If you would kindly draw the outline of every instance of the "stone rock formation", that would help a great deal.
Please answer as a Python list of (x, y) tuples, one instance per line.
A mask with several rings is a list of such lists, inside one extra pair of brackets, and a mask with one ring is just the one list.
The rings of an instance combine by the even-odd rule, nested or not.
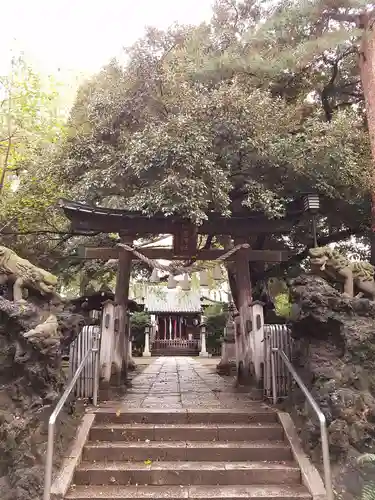
[[(40, 500), (44, 473), (44, 457), (47, 441), (47, 424), (49, 416), (64, 388), (66, 380), (61, 363), (61, 352), (80, 332), (85, 323), (84, 318), (78, 314), (72, 314), (54, 292), (54, 287), (48, 288), (37, 285), (38, 277), (51, 275), (22, 259), (22, 266), (11, 267), (15, 272), (27, 268), (30, 272), (27, 279), (26, 272), (18, 283), (21, 287), (13, 296), (12, 289), (18, 278), (11, 274), (9, 265), (1, 261), (4, 252), (0, 254), (0, 274), (7, 277), (9, 287), (3, 287), (0, 297), (0, 457), (0, 480), (2, 500)], [(23, 287), (28, 289), (27, 301), (23, 298)], [(69, 427), (68, 419), (63, 419), (63, 427)], [(61, 438), (61, 428), (57, 433), (58, 443)], [(38, 270), (32, 275), (33, 268)], [(8, 270), (6, 275), (4, 269)]]
[[(323, 279), (316, 276), (304, 275), (290, 281), (290, 296), (293, 304), (291, 325), (294, 342), (294, 364), (327, 418), (331, 455), (334, 461), (342, 466), (337, 473), (337, 488), (345, 493), (344, 498), (358, 497), (363, 474), (356, 464), (356, 457), (361, 454), (375, 451), (375, 303), (368, 299), (348, 297), (335, 289)], [(320, 456), (320, 437), (318, 421), (295, 387), (289, 402), (289, 409), (297, 409), (297, 418), (301, 418), (302, 439), (313, 455)]]

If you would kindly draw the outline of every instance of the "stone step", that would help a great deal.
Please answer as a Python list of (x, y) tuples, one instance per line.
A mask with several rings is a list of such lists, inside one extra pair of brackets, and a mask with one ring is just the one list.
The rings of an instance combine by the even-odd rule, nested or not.
[(178, 425), (166, 424), (119, 424), (115, 423), (96, 425), (91, 428), (90, 437), (90, 441), (143, 441), (147, 440), (154, 441), (178, 441), (182, 440), (191, 441), (235, 441), (284, 440), (284, 434), (282, 426), (277, 423), (263, 423), (260, 422), (251, 424), (182, 424)]
[(263, 485), (241, 486), (222, 486), (218, 487), (216, 484), (211, 486), (123, 486), (119, 485), (111, 486), (77, 486), (73, 487), (65, 498), (69, 500), (143, 500), (147, 499), (158, 500), (181, 500), (185, 499), (198, 500), (243, 500), (251, 498), (259, 500), (309, 500), (312, 498), (304, 487), (297, 485)]
[(285, 462), (233, 462), (229, 463), (219, 462), (212, 463), (208, 462), (146, 462), (110, 462), (82, 463), (76, 470), (74, 484), (79, 485), (113, 485), (117, 484), (124, 485), (167, 485), (186, 486), (194, 484), (195, 486), (212, 484), (221, 485), (233, 485), (268, 484), (300, 484), (301, 479), (300, 470), (293, 463)]
[(218, 423), (223, 424), (268, 423), (277, 423), (277, 415), (275, 411), (256, 402), (255, 404), (244, 409), (235, 410), (219, 409), (201, 409), (187, 410), (171, 409), (167, 410), (139, 409), (127, 409), (126, 407), (110, 408), (101, 408), (96, 411), (95, 423), (116, 423), (121, 424), (126, 423), (169, 424), (204, 424), (209, 423), (214, 424)]
[(160, 460), (171, 461), (209, 461), (216, 462), (233, 461), (237, 462), (246, 461), (292, 461), (293, 457), (289, 446), (282, 442), (252, 442), (188, 442), (178, 441), (154, 442), (111, 442), (91, 443), (85, 446), (83, 453), (83, 459), (89, 461), (142, 461), (147, 460), (156, 461)]
[(179, 349), (175, 348), (177, 349), (151, 349), (152, 356), (186, 356), (191, 357), (198, 356), (199, 354), (199, 350), (189, 349), (191, 350)]

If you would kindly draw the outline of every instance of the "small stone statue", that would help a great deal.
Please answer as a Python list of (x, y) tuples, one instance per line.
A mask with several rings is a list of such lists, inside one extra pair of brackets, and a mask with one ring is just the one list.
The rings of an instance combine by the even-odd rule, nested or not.
[(354, 297), (355, 292), (357, 293), (356, 297), (365, 296), (375, 302), (375, 293), (374, 266), (367, 262), (361, 261), (351, 261), (336, 250), (326, 246), (323, 247), (317, 247), (309, 249), (310, 264), (312, 273), (320, 276), (329, 281), (334, 282), (343, 283), (343, 293), (349, 297)]
[(60, 339), (59, 326), (55, 315), (51, 314), (45, 321), (39, 324), (34, 328), (28, 331), (23, 333), (23, 337), (29, 341), (33, 345), (44, 355), (55, 355), (58, 353), (60, 346)]

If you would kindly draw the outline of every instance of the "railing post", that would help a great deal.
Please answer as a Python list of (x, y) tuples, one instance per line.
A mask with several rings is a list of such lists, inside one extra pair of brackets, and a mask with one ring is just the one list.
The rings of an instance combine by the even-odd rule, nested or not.
[(274, 349), (270, 349), (271, 365), (271, 370), (272, 390), (273, 404), (276, 405), (277, 403), (278, 396), (277, 391), (276, 370), (275, 363), (275, 359), (276, 353), (272, 350)]
[(97, 335), (96, 334), (93, 340), (93, 346), (92, 351), (94, 355), (94, 371), (93, 392), (93, 406), (97, 406), (98, 402), (99, 382), (99, 336)]
[(93, 403), (97, 405), (98, 379), (99, 366), (98, 361), (98, 349), (97, 338), (94, 338), (92, 347), (87, 351), (75, 373), (58, 402), (49, 419), (48, 426), (48, 436), (46, 457), (45, 464), (44, 490), (43, 495), (43, 500), (50, 500), (51, 493), (53, 466), (54, 443), (55, 435), (55, 426), (57, 418), (61, 411), (69, 396), (75, 387), (79, 377), (92, 353), (95, 355), (95, 370), (94, 377), (95, 375), (93, 394)]
[(53, 462), (54, 444), (54, 440), (55, 420), (50, 418), (48, 425), (48, 436), (46, 457), (45, 470), (44, 487), (44, 491), (43, 500), (50, 500), (50, 495), (52, 483)]
[(326, 488), (327, 496), (327, 500), (334, 500), (334, 496), (332, 484), (331, 468), (330, 463), (329, 442), (327, 429), (326, 422), (326, 418), (322, 419), (319, 419), (320, 423), (321, 437), (321, 442), (323, 463), (324, 473), (324, 480)]
[[(327, 500), (334, 500), (331, 469), (330, 461), (328, 433), (326, 423), (326, 419), (324, 414), (321, 410), (311, 394), (296, 371), (285, 352), (279, 348), (272, 348), (271, 353), (272, 377), (274, 381), (276, 377), (274, 366), (275, 368), (274, 356), (278, 355), (301, 390), (318, 418), (320, 424), (321, 442), (324, 476), (324, 482), (327, 496)], [(274, 401), (275, 403), (276, 386), (273, 390)]]

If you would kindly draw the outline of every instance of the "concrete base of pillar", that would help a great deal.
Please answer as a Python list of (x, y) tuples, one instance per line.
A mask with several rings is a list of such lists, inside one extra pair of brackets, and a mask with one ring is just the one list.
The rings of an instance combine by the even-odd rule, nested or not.
[(209, 353), (207, 352), (200, 352), (199, 354), (199, 358), (200, 357), (208, 358), (209, 357)]
[(218, 374), (223, 375), (228, 375), (235, 374), (237, 371), (236, 360), (235, 341), (231, 339), (225, 338), (222, 340), (221, 351), (221, 359), (216, 368)]
[(248, 362), (243, 362), (241, 361), (238, 366), (237, 369), (237, 385), (248, 386), (252, 386), (256, 385), (256, 380), (254, 376), (254, 372), (252, 364)]
[(148, 330), (146, 333), (145, 331), (145, 337), (144, 350), (142, 354), (143, 357), (151, 357), (150, 344), (150, 338)]

